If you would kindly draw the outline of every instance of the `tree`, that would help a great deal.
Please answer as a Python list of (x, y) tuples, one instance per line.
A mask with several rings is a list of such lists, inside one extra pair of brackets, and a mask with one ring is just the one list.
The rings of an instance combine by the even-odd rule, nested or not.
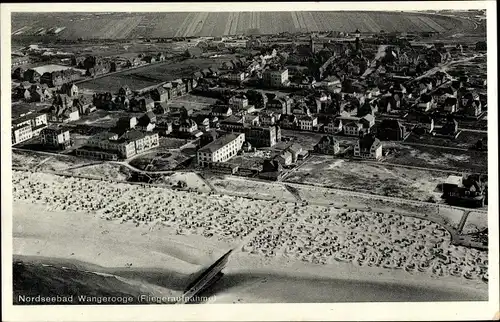
[(256, 108), (261, 109), (259, 108), (264, 108), (267, 102), (267, 97), (261, 92), (254, 90), (249, 90), (245, 93), (249, 101), (249, 103), (255, 105)]

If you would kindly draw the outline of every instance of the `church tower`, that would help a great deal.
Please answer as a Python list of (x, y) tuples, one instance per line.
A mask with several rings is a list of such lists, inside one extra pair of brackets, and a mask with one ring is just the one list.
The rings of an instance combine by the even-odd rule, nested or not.
[(315, 47), (313, 35), (311, 33), (310, 38), (310, 47), (311, 53), (313, 53), (314, 55), (315, 51)]
[(356, 31), (354, 33), (356, 39), (355, 42), (355, 46), (356, 52), (359, 52), (361, 48), (360, 47), (360, 33), (359, 29), (356, 29)]

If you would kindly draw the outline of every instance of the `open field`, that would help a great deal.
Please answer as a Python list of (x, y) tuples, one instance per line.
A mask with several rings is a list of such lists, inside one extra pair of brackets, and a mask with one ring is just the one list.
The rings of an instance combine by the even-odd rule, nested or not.
[(115, 164), (109, 163), (97, 163), (86, 166), (78, 168), (71, 168), (61, 171), (72, 175), (86, 177), (91, 178), (118, 181), (127, 181), (131, 174), (131, 171), (127, 167)]
[(384, 159), (384, 162), (405, 165), (421, 167), (426, 167), (438, 169), (471, 172), (487, 173), (488, 169), (488, 160), (487, 153), (471, 150), (467, 151), (455, 150), (446, 150), (435, 147), (417, 146), (407, 146), (397, 143), (384, 143), (384, 148), (395, 148), (396, 152), (391, 154)]
[(296, 198), (282, 185), (278, 183), (259, 181), (255, 180), (255, 181), (246, 180), (232, 176), (211, 176), (207, 178), (213, 186), (220, 192), (239, 195), (246, 197), (253, 198), (273, 200), (285, 200), (289, 202), (295, 202)]
[(273, 34), (283, 32), (311, 32), (336, 30), (350, 33), (358, 28), (361, 32), (398, 31), (402, 32), (431, 31), (443, 32), (451, 30), (474, 30), (474, 23), (466, 19), (432, 14), (401, 12), (373, 12), (353, 11), (344, 12), (334, 11), (306, 12), (205, 12), (117, 13), (102, 15), (95, 15), (88, 13), (74, 13), (70, 14), (44, 13), (14, 13), (12, 19), (12, 33), (17, 36), (34, 35), (42, 28), (46, 30), (53, 27), (67, 27), (55, 36), (65, 39), (119, 39), (143, 37), (173, 37), (214, 36), (244, 34)]
[(431, 198), (434, 200), (439, 201), (441, 193), (438, 189), (438, 185), (445, 181), (447, 174), (443, 173), (389, 166), (382, 164), (369, 164), (361, 162), (352, 162), (344, 160), (337, 160), (333, 159), (329, 156), (315, 155), (304, 163), (301, 167), (295, 170), (287, 177), (285, 181), (299, 183), (318, 184), (327, 187), (340, 188), (381, 195), (412, 199), (415, 200), (427, 201)]
[(134, 117), (134, 116), (138, 118), (145, 113), (134, 113), (126, 111), (108, 111), (99, 109), (94, 112), (88, 115), (84, 115), (78, 121), (73, 121), (68, 124), (75, 125), (82, 125), (95, 127), (106, 128), (111, 128), (115, 126), (117, 121), (121, 117)]
[(440, 145), (444, 147), (454, 147), (468, 149), (476, 144), (478, 140), (487, 138), (487, 133), (482, 133), (466, 131), (462, 131), (457, 138), (453, 139), (435, 136), (425, 135), (419, 136), (412, 132), (405, 141), (409, 143), (414, 143), (434, 145)]
[(182, 163), (187, 161), (190, 157), (186, 155), (179, 151), (172, 151), (168, 152), (152, 152), (138, 156), (130, 161), (129, 160), (129, 164), (136, 168), (141, 170), (154, 171), (166, 171), (173, 170)]
[(214, 66), (218, 67), (225, 61), (231, 60), (232, 56), (226, 56), (217, 58), (198, 58), (186, 59), (181, 61), (175, 60), (170, 60), (163, 63), (157, 63), (109, 75), (95, 79), (79, 83), (78, 86), (84, 89), (100, 92), (108, 91), (114, 93), (118, 92), (121, 87), (127, 85), (132, 90), (138, 90), (180, 78), (192, 76), (193, 73), (202, 69)]
[(471, 211), (468, 216), (464, 226), (462, 230), (462, 234), (468, 234), (475, 233), (489, 229), (488, 228), (488, 218), (487, 214), (484, 213)]
[(39, 170), (58, 171), (66, 169), (66, 168), (94, 162), (94, 160), (66, 155), (59, 155), (52, 153), (46, 153), (33, 151), (20, 150), (16, 149), (12, 151), (12, 167), (18, 169), (33, 170), (37, 169)]
[(168, 101), (168, 105), (171, 106), (178, 107), (182, 106), (188, 110), (199, 110), (208, 109), (208, 105), (209, 106), (216, 103), (218, 99), (207, 97), (199, 96), (191, 94), (188, 94), (183, 96), (174, 98)]

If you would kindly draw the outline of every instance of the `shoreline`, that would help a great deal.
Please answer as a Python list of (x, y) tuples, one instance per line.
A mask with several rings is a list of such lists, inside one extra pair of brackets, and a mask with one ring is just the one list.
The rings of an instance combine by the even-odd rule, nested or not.
[[(44, 205), (15, 201), (13, 218), (14, 256), (20, 256), (32, 262), (40, 262), (41, 256), (44, 262), (73, 264), (80, 268), (101, 273), (116, 275), (135, 285), (141, 285), (162, 294), (179, 295), (171, 288), (177, 277), (176, 287), (180, 289), (187, 284), (190, 276), (208, 265), (226, 250), (234, 245), (199, 236), (189, 235), (175, 235), (174, 229), (165, 227), (155, 230), (133, 224), (101, 219), (99, 215), (80, 211), (48, 211)], [(249, 254), (239, 250), (230, 260), (225, 270), (226, 274), (214, 287), (217, 298), (215, 303), (250, 302), (272, 302), (295, 301), (299, 302), (366, 301), (428, 300), (434, 294), (434, 300), (487, 300), (487, 284), (477, 281), (470, 281), (451, 276), (436, 278), (420, 272), (409, 274), (403, 270), (391, 270), (380, 267), (360, 267), (350, 263), (335, 262), (317, 265), (279, 256), (271, 257)], [(351, 295), (341, 298), (333, 296), (344, 291)], [(336, 290), (331, 295), (325, 285)], [(124, 245), (116, 245), (115, 240), (121, 240)], [(130, 261), (134, 261), (131, 267), (124, 266)], [(120, 254), (126, 250), (127, 256)], [(424, 298), (417, 294), (426, 294)]]

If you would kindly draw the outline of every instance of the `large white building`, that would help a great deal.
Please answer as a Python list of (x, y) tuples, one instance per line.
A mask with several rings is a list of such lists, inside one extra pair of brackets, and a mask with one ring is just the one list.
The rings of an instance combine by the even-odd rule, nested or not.
[(77, 150), (77, 155), (84, 156), (102, 158), (107, 158), (103, 156), (114, 154), (122, 158), (126, 159), (151, 149), (159, 146), (159, 137), (158, 133), (148, 133), (135, 130), (130, 130), (119, 136), (118, 134), (111, 132), (102, 132), (95, 135), (88, 139), (86, 146)]
[(241, 150), (242, 146), (245, 141), (245, 133), (231, 133), (221, 137), (210, 143), (198, 150), (197, 155), (197, 161), (199, 166), (205, 167), (209, 167), (212, 163), (225, 162), (232, 158), (233, 156), (237, 155), (238, 151)]
[(42, 130), (47, 127), (47, 114), (43, 114), (30, 112), (12, 120), (12, 144), (17, 144), (30, 139), (33, 137), (38, 136)]
[(274, 88), (282, 87), (289, 82), (289, 80), (288, 69), (285, 69), (275, 70), (268, 69), (264, 71), (262, 76), (264, 84), (270, 87), (276, 87)]

